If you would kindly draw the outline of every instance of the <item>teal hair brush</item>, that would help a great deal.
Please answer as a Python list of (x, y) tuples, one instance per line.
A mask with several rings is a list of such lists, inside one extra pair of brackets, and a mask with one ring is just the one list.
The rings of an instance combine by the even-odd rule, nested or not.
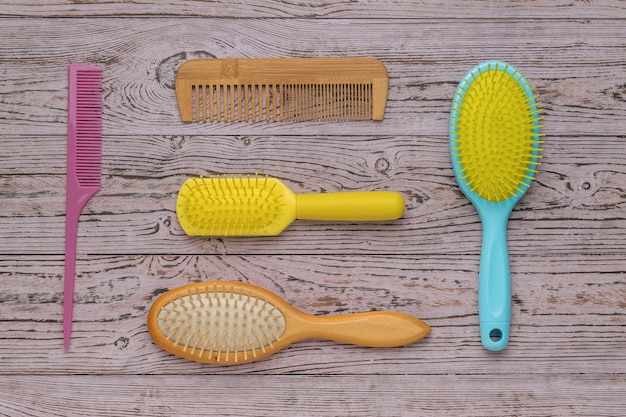
[(480, 332), (483, 346), (489, 350), (497, 351), (505, 348), (508, 344), (510, 324), (511, 294), (510, 270), (506, 237), (507, 222), (512, 209), (528, 189), (537, 171), (541, 150), (541, 110), (534, 89), (526, 78), (511, 65), (498, 61), (490, 61), (478, 65), (466, 74), (457, 87), (451, 110), (449, 132), (451, 158), (456, 179), (461, 189), (477, 210), (481, 220), (483, 231), (478, 288)]

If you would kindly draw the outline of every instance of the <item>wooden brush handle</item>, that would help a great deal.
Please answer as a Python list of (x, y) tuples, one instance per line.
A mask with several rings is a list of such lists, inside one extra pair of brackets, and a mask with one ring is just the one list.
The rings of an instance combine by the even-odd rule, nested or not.
[(379, 191), (377, 192), (345, 192), (314, 194), (300, 194), (296, 196), (296, 218), (308, 220), (355, 221), (372, 221), (395, 220), (402, 216), (405, 208), (405, 203), (403, 198), (399, 193)]
[(296, 339), (316, 338), (370, 347), (394, 347), (409, 344), (419, 340), (426, 336), (430, 331), (430, 327), (422, 321), (414, 317), (405, 314), (394, 312), (369, 312), (335, 316), (322, 316), (304, 315), (301, 319), (295, 335)]

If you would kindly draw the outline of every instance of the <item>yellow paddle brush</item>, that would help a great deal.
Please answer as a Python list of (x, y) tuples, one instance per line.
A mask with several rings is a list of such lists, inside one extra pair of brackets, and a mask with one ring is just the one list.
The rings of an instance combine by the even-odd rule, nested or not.
[(429, 333), (430, 327), (421, 320), (405, 314), (393, 312), (371, 312), (332, 316), (315, 316), (301, 312), (276, 295), (262, 288), (245, 283), (215, 281), (191, 284), (166, 292), (157, 298), (149, 311), (148, 320), (149, 333), (158, 346), (170, 353), (194, 361), (227, 365), (244, 363), (262, 359), (299, 340), (317, 338), (372, 347), (392, 347), (406, 345), (422, 339)]
[(393, 220), (402, 216), (405, 206), (403, 197), (397, 192), (343, 192), (316, 194), (295, 194), (278, 179), (258, 176), (204, 177), (190, 178), (185, 181), (178, 194), (176, 205), (178, 219), (186, 234), (198, 236), (270, 236), (277, 235), (296, 219), (342, 221), (376, 221)]
[(495, 351), (503, 349), (508, 344), (510, 321), (511, 287), (506, 234), (506, 226), (512, 209), (529, 187), (535, 175), (541, 157), (540, 110), (535, 94), (527, 79), (512, 66), (500, 61), (490, 61), (478, 65), (463, 78), (456, 91), (451, 112), (449, 133), (451, 158), (456, 179), (461, 189), (478, 211), (483, 227), (483, 234), (479, 278), (479, 317), (482, 343), (487, 349)]

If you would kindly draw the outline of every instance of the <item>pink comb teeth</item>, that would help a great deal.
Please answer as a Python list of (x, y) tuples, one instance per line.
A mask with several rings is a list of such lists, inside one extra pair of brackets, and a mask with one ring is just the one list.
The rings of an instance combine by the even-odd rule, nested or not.
[(100, 67), (79, 63), (73, 63), (69, 65), (68, 76), (68, 127), (66, 221), (65, 265), (64, 278), (64, 316), (63, 320), (64, 342), (65, 350), (69, 349), (72, 321), (75, 267), (78, 223), (81, 212), (87, 202), (94, 194), (100, 190), (101, 182), (101, 150), (102, 110), (102, 71)]

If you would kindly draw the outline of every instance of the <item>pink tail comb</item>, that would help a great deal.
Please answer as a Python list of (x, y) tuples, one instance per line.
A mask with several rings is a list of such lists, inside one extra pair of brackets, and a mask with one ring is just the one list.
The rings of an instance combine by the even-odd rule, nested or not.
[(68, 133), (67, 168), (66, 225), (64, 288), (64, 315), (63, 320), (64, 342), (65, 350), (69, 349), (72, 321), (75, 267), (78, 223), (81, 212), (87, 202), (101, 188), (101, 141), (102, 119), (102, 68), (77, 62), (69, 65), (68, 104)]

